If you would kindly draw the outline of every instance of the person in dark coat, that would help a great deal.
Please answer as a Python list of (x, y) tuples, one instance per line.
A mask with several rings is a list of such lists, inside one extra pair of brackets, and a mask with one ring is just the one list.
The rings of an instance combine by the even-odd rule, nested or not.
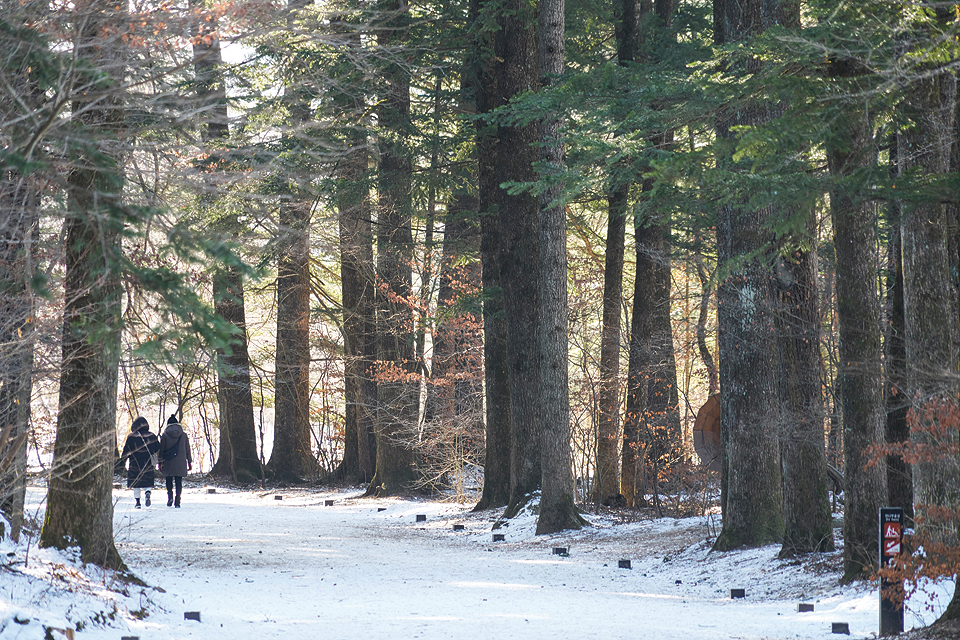
[[(168, 418), (168, 424), (160, 439), (160, 471), (166, 477), (167, 501), (167, 506), (174, 506), (179, 509), (181, 505), (182, 479), (192, 468), (192, 458), (189, 445), (189, 440), (175, 414)], [(174, 486), (176, 491), (174, 495)]]
[(134, 489), (135, 508), (141, 508), (140, 495), (142, 488), (146, 489), (145, 494), (145, 503), (148, 508), (151, 504), (151, 491), (154, 485), (155, 477), (152, 456), (158, 453), (160, 445), (157, 436), (149, 431), (149, 425), (146, 419), (142, 417), (137, 417), (131, 426), (131, 433), (127, 436), (121, 457), (121, 464), (129, 459), (127, 478), (127, 486)]

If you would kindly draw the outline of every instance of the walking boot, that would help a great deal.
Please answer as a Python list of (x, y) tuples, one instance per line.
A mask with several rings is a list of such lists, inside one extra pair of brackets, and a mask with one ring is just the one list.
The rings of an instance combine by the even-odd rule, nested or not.
[(176, 496), (174, 504), (175, 508), (180, 508), (181, 506), (181, 495), (178, 493)]
[(173, 495), (172, 491), (168, 491), (167, 496), (168, 494), (167, 506), (170, 507), (173, 505)]
[(141, 507), (140, 499), (136, 497), (135, 502), (135, 507), (136, 509), (140, 509)]
[(145, 506), (150, 507), (151, 505), (151, 490), (150, 492), (149, 490), (145, 492)]

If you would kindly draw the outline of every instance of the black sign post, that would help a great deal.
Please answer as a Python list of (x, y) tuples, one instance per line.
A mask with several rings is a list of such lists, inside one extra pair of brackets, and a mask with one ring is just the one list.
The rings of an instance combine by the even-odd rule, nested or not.
[[(904, 512), (902, 508), (880, 507), (879, 517), (880, 566), (884, 568), (892, 565), (894, 560), (902, 551), (902, 545), (904, 518)], [(879, 636), (886, 636), (901, 633), (904, 629), (904, 611), (902, 602), (898, 604), (887, 598), (887, 590), (894, 585), (892, 581), (882, 578), (880, 588), (880, 623)]]

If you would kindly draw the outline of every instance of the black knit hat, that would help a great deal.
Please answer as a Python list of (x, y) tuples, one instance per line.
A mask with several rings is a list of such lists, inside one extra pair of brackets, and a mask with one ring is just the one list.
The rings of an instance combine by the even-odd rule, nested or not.
[(178, 424), (179, 422), (175, 413), (168, 418), (167, 424)]
[(133, 421), (132, 430), (137, 431), (149, 428), (149, 423), (144, 417), (140, 416)]

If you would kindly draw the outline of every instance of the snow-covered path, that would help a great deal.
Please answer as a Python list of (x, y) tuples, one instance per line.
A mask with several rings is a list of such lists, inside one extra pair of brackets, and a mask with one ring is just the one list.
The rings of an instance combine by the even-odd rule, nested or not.
[[(492, 514), (473, 515), (456, 505), (425, 501), (357, 498), (358, 492), (323, 493), (302, 491), (252, 492), (187, 488), (181, 510), (165, 507), (164, 491), (154, 491), (154, 506), (134, 511), (129, 491), (116, 491), (116, 539), (123, 559), (151, 588), (129, 586), (113, 622), (84, 625), (77, 637), (116, 640), (122, 636), (162, 640), (201, 638), (205, 640), (278, 639), (373, 640), (383, 638), (534, 640), (649, 637), (664, 640), (794, 638), (834, 638), (831, 622), (848, 622), (852, 638), (866, 638), (877, 632), (877, 596), (868, 589), (836, 588), (835, 555), (817, 569), (776, 560), (776, 547), (725, 554), (708, 554), (708, 523), (700, 518), (621, 524), (601, 522), (582, 531), (550, 537), (533, 537), (533, 516), (520, 517), (504, 530), (505, 542), (492, 542)], [(746, 599), (731, 600), (730, 588), (746, 588)], [(800, 601), (816, 605), (813, 613), (797, 613)], [(555, 546), (569, 547), (569, 557), (552, 554)], [(619, 559), (631, 559), (632, 569), (618, 568)], [(199, 612), (200, 621), (184, 619), (185, 612)], [(908, 627), (920, 622), (911, 616)]]

